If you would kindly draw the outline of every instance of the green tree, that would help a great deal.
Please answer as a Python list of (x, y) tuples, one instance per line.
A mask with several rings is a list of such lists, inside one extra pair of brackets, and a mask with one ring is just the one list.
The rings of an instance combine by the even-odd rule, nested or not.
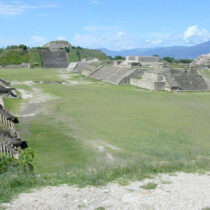
[(125, 60), (125, 58), (119, 55), (117, 56), (116, 56), (112, 59), (117, 60)]
[(80, 51), (79, 49), (76, 50), (76, 55), (77, 55), (79, 62), (81, 60), (81, 56)]
[(171, 63), (176, 63), (176, 59), (172, 57), (164, 57), (163, 60), (168, 62)]

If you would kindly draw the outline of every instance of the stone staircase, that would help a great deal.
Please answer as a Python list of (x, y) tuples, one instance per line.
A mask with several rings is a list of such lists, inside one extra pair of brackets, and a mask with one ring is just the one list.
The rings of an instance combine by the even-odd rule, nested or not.
[(110, 66), (104, 66), (97, 71), (90, 75), (90, 78), (92, 78), (104, 81), (109, 83), (118, 85), (121, 84), (129, 84), (129, 78), (135, 74), (136, 72), (136, 70), (130, 70), (126, 68), (122, 67)]
[(67, 54), (66, 51), (61, 49), (62, 50), (52, 50), (54, 51), (48, 50), (41, 50), (40, 53), (42, 61), (43, 67), (44, 68), (67, 68), (69, 65), (69, 59)]

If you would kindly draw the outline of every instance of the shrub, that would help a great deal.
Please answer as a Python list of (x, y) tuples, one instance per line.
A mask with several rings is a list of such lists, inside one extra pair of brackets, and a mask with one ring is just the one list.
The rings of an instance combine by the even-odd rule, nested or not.
[(6, 49), (21, 49), (25, 51), (29, 48), (25, 45), (21, 44), (19, 45), (12, 45), (7, 47)]
[(172, 57), (164, 57), (163, 60), (168, 62), (171, 63), (175, 63), (176, 61), (176, 59)]
[(181, 59), (177, 61), (180, 63), (188, 64), (192, 62), (194, 60), (188, 59)]
[(34, 164), (33, 159), (34, 161), (34, 151), (30, 148), (28, 148), (24, 150), (20, 153), (18, 163), (19, 161), (19, 164), (23, 169), (31, 171), (33, 170)]
[(10, 168), (17, 168), (17, 167), (24, 170), (25, 171), (32, 171), (34, 167), (34, 161), (33, 163), (34, 157), (34, 153), (32, 149), (31, 148), (27, 148), (20, 153), (19, 158), (20, 159), (16, 159), (5, 154), (0, 154), (0, 174), (7, 172)]
[(7, 50), (2, 53), (1, 52), (0, 61), (0, 65), (1, 65), (5, 66), (3, 65), (15, 64), (28, 63), (29, 61), (29, 55), (26, 51), (19, 49), (15, 49), (17, 50)]
[(65, 47), (65, 50), (68, 54), (70, 52), (70, 48), (69, 47)]
[(121, 56), (116, 56), (112, 59), (117, 60), (125, 60), (125, 58)]
[(5, 154), (0, 154), (0, 174), (5, 173), (9, 168), (10, 167), (14, 164), (15, 160), (7, 155)]

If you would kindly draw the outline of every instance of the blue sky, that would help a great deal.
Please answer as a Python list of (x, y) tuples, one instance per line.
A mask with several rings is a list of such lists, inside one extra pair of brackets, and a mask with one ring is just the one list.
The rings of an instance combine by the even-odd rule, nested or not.
[(183, 45), (192, 45), (204, 42), (210, 40), (210, 0), (109, 0), (17, 0), (0, 0), (0, 47), (4, 47), (8, 45), (24, 43), (30, 46), (39, 46), (51, 40), (63, 39), (67, 40), (74, 45), (91, 48), (106, 48), (115, 50), (137, 48), (166, 46)]

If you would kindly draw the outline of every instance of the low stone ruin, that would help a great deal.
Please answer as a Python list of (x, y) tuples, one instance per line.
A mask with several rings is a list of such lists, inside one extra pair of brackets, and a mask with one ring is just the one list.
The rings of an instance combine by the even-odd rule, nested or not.
[(131, 78), (130, 80), (130, 84), (136, 86), (147, 89), (154, 90), (164, 90), (165, 88), (165, 79), (163, 75), (159, 73), (149, 72), (145, 72), (141, 77)]
[(10, 87), (10, 82), (5, 81), (5, 80), (0, 79), (0, 96), (3, 97), (1, 96), (8, 97), (17, 97), (16, 92), (15, 94), (15, 89)]
[(132, 57), (132, 59), (127, 59), (137, 62), (145, 61), (147, 64), (152, 62), (152, 65), (148, 66), (143, 63), (140, 65), (134, 65), (126, 64), (127, 61), (123, 62), (122, 61), (116, 62), (116, 61), (111, 64), (105, 64), (101, 62), (94, 62), (88, 63), (87, 61), (83, 61), (75, 63), (70, 64), (67, 70), (72, 73), (81, 73), (87, 77), (118, 85), (123, 84), (128, 84), (151, 90), (165, 90), (170, 91), (193, 90), (210, 90), (210, 83), (209, 79), (204, 76), (197, 68), (181, 68), (177, 69), (164, 66), (157, 57), (148, 57), (148, 59), (136, 56), (138, 57)]
[(30, 64), (26, 63), (21, 63), (23, 64), (13, 64), (2, 66), (0, 66), (0, 68), (13, 69), (30, 69), (31, 68)]
[(160, 58), (156, 56), (126, 56), (125, 64), (127, 65), (134, 66), (138, 65), (140, 66), (149, 65), (151, 64), (160, 62)]
[(71, 49), (72, 47), (72, 46), (68, 41), (60, 40), (55, 40), (57, 41), (52, 41), (44, 45), (43, 48), (48, 48), (50, 50), (56, 50), (68, 48)]
[(80, 73), (90, 78), (91, 78), (118, 85), (121, 84), (129, 84), (130, 79), (132, 76), (136, 76), (142, 73), (140, 72), (142, 71), (138, 71), (138, 69), (130, 69), (126, 67), (111, 65), (104, 64), (100, 62), (96, 62), (80, 61), (82, 62), (75, 63), (71, 63), (67, 69), (67, 71), (71, 72), (72, 73)]
[(166, 90), (170, 91), (191, 90), (209, 90), (210, 88), (210, 83), (205, 80), (202, 74), (201, 74), (197, 71), (193, 69), (173, 69), (167, 68), (169, 69), (163, 69), (162, 71), (158, 71), (150, 70), (146, 72), (142, 75), (142, 78), (132, 78), (131, 81), (131, 85), (134, 85), (139, 87), (148, 89), (153, 90)]
[[(20, 149), (24, 149), (27, 148), (27, 143), (24, 141), (22, 141), (18, 133), (15, 128), (15, 123), (19, 123), (18, 118), (14, 116), (11, 112), (4, 108), (2, 97), (7, 97), (9, 96), (4, 94), (6, 93), (3, 91), (2, 93), (0, 90), (0, 154), (3, 153), (8, 155), (12, 157), (18, 158), (19, 153)], [(5, 81), (0, 79), (0, 83), (5, 85), (5, 84), (9, 85), (9, 83)]]
[(203, 55), (194, 60), (191, 64), (191, 67), (202, 68), (210, 68), (210, 54), (205, 54), (207, 55)]

